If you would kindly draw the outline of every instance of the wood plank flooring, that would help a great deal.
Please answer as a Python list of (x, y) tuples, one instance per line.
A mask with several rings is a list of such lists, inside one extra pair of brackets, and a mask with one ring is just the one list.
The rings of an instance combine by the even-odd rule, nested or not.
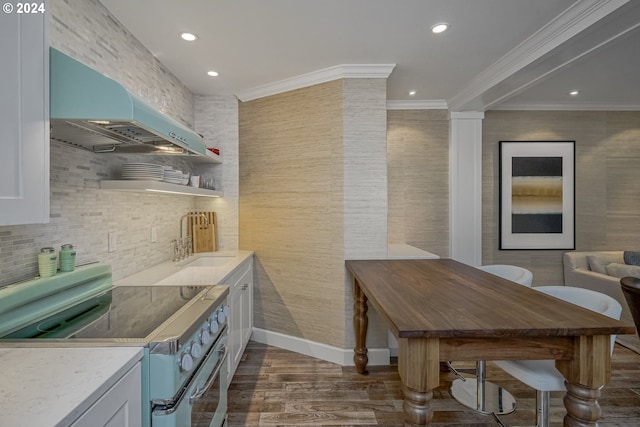
[[(369, 367), (369, 376), (356, 374), (353, 367), (345, 367), (296, 353), (261, 344), (250, 342), (231, 384), (228, 393), (229, 411), (228, 426), (403, 426), (401, 385), (396, 366)], [(599, 427), (640, 427), (640, 355), (616, 344), (612, 362), (612, 381), (604, 388), (600, 402), (603, 414)], [(448, 392), (448, 385), (455, 378), (452, 373), (441, 373), (441, 386), (434, 391), (432, 406), (435, 411), (432, 426), (462, 426), (475, 427), (498, 426), (492, 417), (479, 414), (465, 408), (452, 399)], [(488, 363), (488, 378), (502, 385), (516, 397), (518, 406), (515, 412), (500, 418), (506, 426), (534, 425), (535, 421), (535, 391)], [(552, 427), (561, 426), (565, 411), (562, 402), (563, 392), (551, 393)]]

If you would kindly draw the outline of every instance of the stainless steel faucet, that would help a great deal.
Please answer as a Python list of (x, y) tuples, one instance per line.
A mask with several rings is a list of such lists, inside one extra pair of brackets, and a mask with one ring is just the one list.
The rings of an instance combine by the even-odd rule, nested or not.
[(193, 241), (190, 235), (185, 240), (183, 233), (184, 225), (184, 220), (189, 217), (200, 217), (204, 218), (205, 222), (205, 228), (208, 228), (209, 224), (208, 218), (203, 214), (193, 214), (189, 213), (184, 215), (180, 218), (180, 235), (179, 240), (175, 242), (174, 249), (174, 261), (177, 261), (189, 256), (193, 253)]

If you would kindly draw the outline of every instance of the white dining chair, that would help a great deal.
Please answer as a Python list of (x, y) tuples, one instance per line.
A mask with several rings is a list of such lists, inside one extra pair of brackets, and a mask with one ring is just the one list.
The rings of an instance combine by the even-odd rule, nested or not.
[[(475, 377), (461, 375), (449, 362), (448, 366), (458, 378), (452, 381), (449, 391), (454, 399), (469, 409), (485, 414), (507, 414), (515, 410), (516, 402), (511, 393), (499, 385), (486, 380), (486, 361), (480, 360), (476, 362)], [(532, 272), (522, 267), (512, 265), (495, 264), (478, 267), (478, 269), (531, 288), (533, 277)]]
[[(530, 387), (536, 389), (536, 427), (548, 427), (550, 414), (549, 400), (551, 391), (566, 391), (565, 384), (565, 377), (556, 369), (554, 360), (518, 360), (514, 361), (495, 361), (494, 363), (509, 374)], [(587, 289), (567, 286), (540, 286), (533, 289), (615, 319), (619, 321), (622, 311), (622, 307), (615, 299), (607, 295)], [(615, 341), (615, 336), (611, 336), (611, 352), (613, 352)]]
[(494, 264), (492, 265), (485, 265), (478, 268), (484, 271), (495, 275), (529, 287), (532, 286), (533, 276), (531, 271), (522, 267), (513, 265)]

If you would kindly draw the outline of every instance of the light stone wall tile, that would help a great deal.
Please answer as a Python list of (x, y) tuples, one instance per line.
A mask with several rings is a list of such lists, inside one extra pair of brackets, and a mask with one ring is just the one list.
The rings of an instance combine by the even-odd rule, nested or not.
[[(152, 162), (172, 165), (186, 171), (195, 172), (182, 160), (157, 157), (98, 154), (52, 141), (50, 150), (51, 186), (51, 223), (0, 227), (0, 286), (37, 276), (37, 255), (40, 248), (51, 245), (59, 250), (62, 244), (71, 243), (77, 248), (77, 264), (96, 261), (112, 264), (115, 280), (172, 258), (172, 240), (179, 236), (179, 216), (195, 208), (194, 198), (166, 195), (116, 192), (99, 190), (99, 181), (106, 178), (117, 178), (121, 163), (128, 161)], [(187, 124), (193, 123), (193, 98), (190, 92), (173, 76), (122, 26), (96, 0), (80, 1), (59, 0), (52, 2), (51, 42), (52, 46), (107, 74), (166, 113)], [(117, 251), (107, 252), (108, 232), (117, 232)], [(157, 229), (157, 243), (150, 243), (151, 226)], [(233, 196), (233, 186), (228, 187)]]
[(640, 179), (640, 170), (637, 166), (640, 156), (640, 112), (604, 111), (491, 111), (486, 113), (483, 125), (483, 264), (511, 263), (531, 269), (534, 276), (534, 286), (563, 284), (562, 251), (498, 251), (498, 193), (499, 189), (498, 168), (498, 145), (500, 140), (576, 140), (576, 250), (637, 250), (640, 233), (637, 224), (640, 201), (635, 185)]
[[(63, 243), (72, 243), (77, 251), (77, 264), (98, 261), (112, 265), (114, 280), (118, 279), (172, 258), (172, 240), (178, 237), (179, 215), (195, 208), (193, 198), (167, 195), (120, 192), (100, 190), (98, 182), (102, 179), (115, 177), (123, 162), (136, 161), (163, 163), (185, 168), (184, 164), (170, 159), (142, 156), (126, 156), (107, 154), (95, 154), (89, 151), (56, 142), (51, 142), (51, 206), (50, 223), (0, 227), (0, 286), (37, 276), (37, 255), (40, 248), (52, 245), (58, 251)], [(109, 232), (117, 233), (117, 251), (109, 253), (107, 246)], [(150, 243), (151, 226), (156, 228), (158, 242)]]
[(215, 178), (216, 188), (224, 192), (224, 197), (215, 199), (205, 198), (197, 198), (196, 205), (198, 210), (209, 211), (215, 211), (218, 224), (218, 246), (220, 250), (228, 250), (238, 249), (239, 185), (239, 141), (238, 102), (235, 97), (209, 96), (196, 95), (195, 100), (195, 130), (204, 136), (207, 147), (219, 148), (223, 163), (215, 166), (205, 166), (199, 169), (198, 173), (208, 178)]
[(51, 46), (106, 75), (163, 112), (188, 126), (193, 128), (194, 118), (194, 102), (192, 93), (156, 58), (97, 0), (55, 0), (50, 2), (51, 11), (50, 34)]

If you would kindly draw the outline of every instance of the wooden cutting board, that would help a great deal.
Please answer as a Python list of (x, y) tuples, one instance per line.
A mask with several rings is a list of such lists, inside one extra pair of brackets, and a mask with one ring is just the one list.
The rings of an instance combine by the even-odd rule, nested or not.
[(205, 228), (205, 220), (201, 216), (197, 217), (188, 217), (188, 235), (192, 237), (194, 253), (209, 252), (217, 251), (217, 228), (216, 213), (209, 211), (196, 211), (188, 213), (193, 214), (201, 214), (207, 217), (209, 221), (209, 226)]

